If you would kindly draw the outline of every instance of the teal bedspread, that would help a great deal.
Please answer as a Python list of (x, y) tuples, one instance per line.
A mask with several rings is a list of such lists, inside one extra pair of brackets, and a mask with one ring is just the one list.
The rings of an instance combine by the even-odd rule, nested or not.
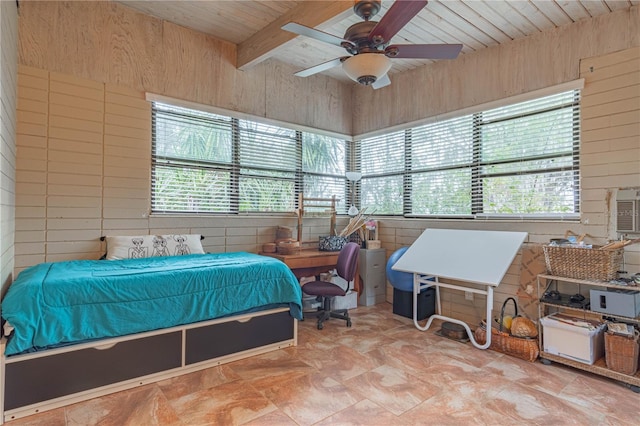
[(298, 281), (285, 264), (276, 259), (254, 254), (237, 252), (233, 253), (195, 255), (117, 260), (82, 260), (39, 264), (22, 271), (11, 286), (2, 304), (2, 317), (14, 327), (14, 331), (8, 340), (5, 355), (11, 355), (29, 350), (85, 340), (118, 336), (192, 323), (249, 311), (289, 305), (292, 317), (302, 319), (301, 291)]

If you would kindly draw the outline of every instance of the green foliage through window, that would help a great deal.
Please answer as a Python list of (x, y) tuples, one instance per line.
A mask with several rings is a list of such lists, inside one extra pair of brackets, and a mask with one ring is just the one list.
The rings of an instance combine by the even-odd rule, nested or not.
[(376, 205), (378, 214), (414, 216), (463, 217), (494, 216), (541, 216), (576, 215), (579, 211), (579, 137), (580, 91), (573, 90), (542, 98), (440, 121), (359, 141), (359, 162), (363, 175), (360, 195), (363, 205)]
[(153, 125), (152, 176), (152, 211), (179, 213), (250, 213), (295, 212), (299, 192), (303, 190), (306, 197), (329, 198), (335, 196), (342, 200), (338, 205), (339, 212), (344, 212), (346, 187), (347, 142), (339, 139), (251, 121), (232, 118), (206, 112), (154, 102), (152, 112)]

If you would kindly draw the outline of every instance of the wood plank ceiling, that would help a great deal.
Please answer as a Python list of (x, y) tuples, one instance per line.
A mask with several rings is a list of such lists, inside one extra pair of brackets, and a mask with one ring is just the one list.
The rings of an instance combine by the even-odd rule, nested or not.
[[(263, 60), (271, 58), (291, 64), (300, 70), (347, 54), (342, 48), (281, 30), (283, 24), (293, 21), (342, 37), (348, 27), (361, 19), (352, 12), (353, 1), (252, 1), (188, 1), (124, 0), (118, 2), (144, 13), (202, 32), (238, 45), (238, 68), (246, 69)], [(532, 35), (571, 23), (639, 5), (639, 0), (431, 0), (426, 7), (405, 26), (391, 41), (397, 44), (435, 43), (462, 43), (464, 54)], [(430, 63), (430, 60), (393, 59), (391, 75)], [(322, 73), (345, 82), (349, 80), (339, 66)], [(382, 0), (382, 9), (373, 20), (379, 20), (392, 4), (393, 0)]]

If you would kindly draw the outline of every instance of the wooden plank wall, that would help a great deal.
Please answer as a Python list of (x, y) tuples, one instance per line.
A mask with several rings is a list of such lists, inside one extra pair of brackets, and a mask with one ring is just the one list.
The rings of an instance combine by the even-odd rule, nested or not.
[(44, 261), (46, 232), (47, 152), (48, 119), (49, 109), (49, 86), (48, 71), (18, 67), (17, 140), (16, 189), (16, 213), (15, 240), (16, 268), (33, 265)]
[[(16, 261), (16, 273), (36, 263), (76, 259), (98, 259), (105, 251), (107, 246), (99, 240), (102, 235), (135, 235), (181, 233), (198, 233), (205, 236), (204, 247), (208, 252), (242, 251), (258, 252), (262, 244), (274, 241), (276, 226), (295, 226), (297, 219), (292, 215), (282, 217), (216, 216), (187, 217), (164, 215), (150, 217), (151, 104), (145, 100), (142, 92), (125, 87), (20, 65), (18, 69), (18, 156), (16, 176), (17, 182)], [(329, 219), (311, 218), (304, 221), (304, 239), (311, 240), (329, 233)], [(344, 219), (339, 221), (340, 228), (346, 225)]]
[(47, 143), (46, 222), (46, 247), (47, 261), (63, 260), (70, 253), (82, 253), (81, 258), (95, 258), (98, 251), (95, 243), (90, 240), (99, 236), (101, 223), (102, 197), (102, 176), (103, 158), (102, 154), (104, 119), (104, 84), (63, 74), (52, 72), (49, 76), (49, 106)]
[(19, 36), (19, 63), (29, 66), (129, 88), (142, 92), (149, 92), (267, 118), (311, 127), (347, 135), (351, 135), (351, 86), (326, 77), (303, 79), (294, 76), (292, 67), (273, 61), (267, 61), (247, 71), (240, 71), (235, 68), (236, 45), (140, 13), (114, 2), (65, 2), (30, 1), (20, 3)]
[[(621, 188), (640, 188), (640, 46), (606, 55), (583, 59), (580, 65), (580, 72), (585, 81), (582, 101), (581, 152), (581, 172), (582, 215), (585, 232), (599, 236), (615, 237), (616, 215), (615, 201), (617, 190)], [(625, 270), (640, 272), (640, 244), (625, 248)]]
[(640, 45), (640, 6), (633, 6), (630, 10), (619, 11), (589, 19), (464, 55), (453, 61), (443, 61), (391, 76), (392, 85), (378, 90), (355, 86), (354, 91), (354, 136), (470, 107), (578, 79), (580, 75), (580, 61), (584, 58), (602, 55)]
[(106, 83), (104, 140), (103, 201), (103, 232), (113, 234), (148, 234), (148, 218), (150, 206), (151, 140), (151, 113), (150, 104), (144, 100), (141, 93), (134, 90)]
[(16, 117), (17, 55), (17, 8), (15, 2), (0, 2), (0, 38), (2, 42), (0, 46), (0, 296), (2, 296), (13, 279), (14, 255), (15, 201), (16, 130)]

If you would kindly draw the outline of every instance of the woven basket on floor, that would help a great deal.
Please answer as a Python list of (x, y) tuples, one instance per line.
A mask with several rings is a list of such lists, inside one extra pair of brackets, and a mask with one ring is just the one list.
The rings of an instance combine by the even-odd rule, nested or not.
[[(491, 342), (489, 349), (507, 354), (530, 362), (535, 361), (539, 355), (539, 348), (537, 339), (531, 338), (523, 338), (512, 336), (507, 333), (501, 332), (492, 327), (492, 333)], [(481, 345), (486, 342), (486, 329), (482, 325), (475, 330), (474, 335), (476, 342)]]
[[(489, 348), (490, 349), (523, 359), (532, 362), (538, 358), (539, 354), (539, 347), (537, 338), (523, 337), (516, 337), (505, 331), (496, 329), (495, 327), (491, 327), (491, 342)], [(482, 345), (486, 343), (487, 337), (486, 324), (484, 320), (479, 327), (475, 330), (474, 335), (476, 342)], [(509, 297), (505, 301), (502, 307), (500, 317), (498, 322), (502, 329), (505, 308), (508, 302), (512, 301), (515, 307), (515, 315), (517, 315), (517, 304), (514, 298)]]
[(609, 332), (605, 333), (605, 357), (607, 368), (624, 374), (631, 375), (635, 374), (638, 368), (639, 354), (639, 334), (636, 330), (633, 336), (628, 337), (614, 334)]
[(579, 279), (607, 281), (617, 278), (617, 273), (621, 265), (624, 249), (617, 249), (611, 250), (607, 249), (601, 250), (594, 246), (593, 248), (567, 247), (544, 245), (543, 248), (547, 270), (550, 275)]

